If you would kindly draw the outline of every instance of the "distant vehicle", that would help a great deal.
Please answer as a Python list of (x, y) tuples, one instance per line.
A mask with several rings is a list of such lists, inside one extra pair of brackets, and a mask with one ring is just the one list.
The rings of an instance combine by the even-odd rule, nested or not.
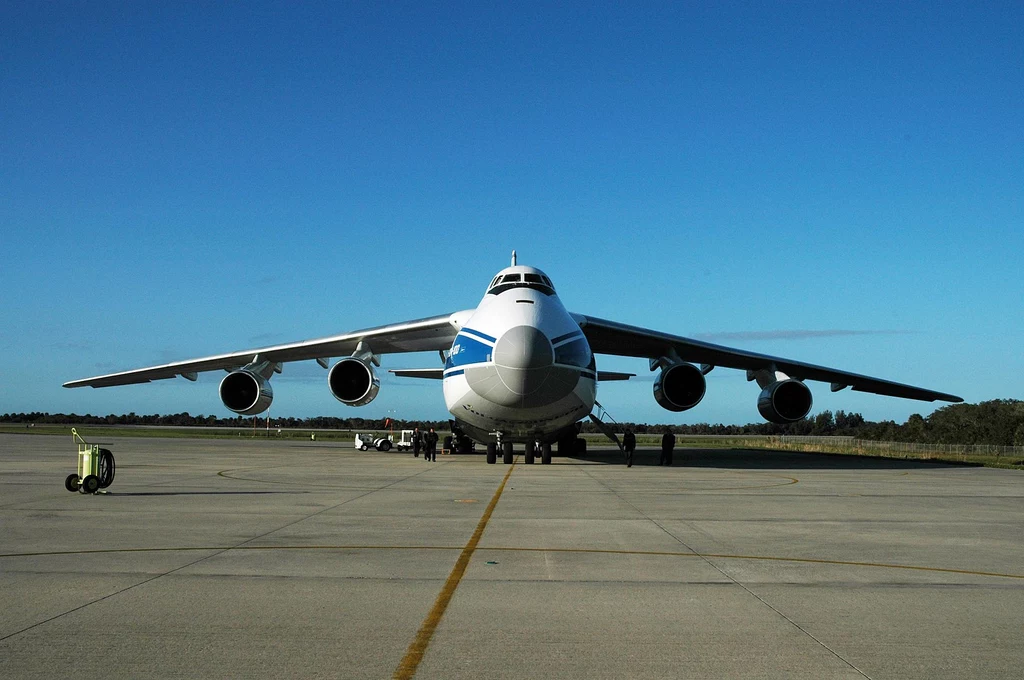
[(375, 437), (373, 434), (365, 433), (355, 435), (354, 444), (355, 448), (362, 451), (367, 451), (370, 447), (374, 447), (377, 451), (388, 451), (392, 448), (392, 444), (391, 440), (385, 437)]
[(356, 434), (354, 444), (355, 448), (362, 451), (367, 451), (371, 446), (379, 451), (388, 451), (394, 448), (400, 451), (407, 451), (412, 449), (412, 438), (413, 430), (402, 430), (400, 440), (395, 442), (392, 435), (380, 437), (367, 433)]
[(401, 439), (397, 442), (394, 442), (395, 447), (400, 451), (408, 451), (412, 449), (412, 440), (413, 430), (401, 430)]

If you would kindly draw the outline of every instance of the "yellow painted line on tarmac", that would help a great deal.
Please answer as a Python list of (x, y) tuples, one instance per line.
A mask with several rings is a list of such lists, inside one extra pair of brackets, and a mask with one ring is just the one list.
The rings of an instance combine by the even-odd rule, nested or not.
[(486, 509), (469, 541), (463, 549), (454, 567), (431, 609), (392, 676), (394, 680), (407, 680), (413, 678), (419, 666), (437, 628), (455, 592), (464, 575), (470, 560), (477, 547), (492, 514), (515, 467), (515, 463), (512, 463)]

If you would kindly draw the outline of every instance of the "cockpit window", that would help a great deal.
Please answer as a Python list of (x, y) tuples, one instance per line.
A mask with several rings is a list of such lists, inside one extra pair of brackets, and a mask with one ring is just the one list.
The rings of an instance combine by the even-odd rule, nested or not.
[(549, 279), (545, 276), (533, 273), (510, 273), (496, 277), (486, 293), (496, 295), (512, 288), (530, 288), (549, 296), (554, 295), (554, 291)]

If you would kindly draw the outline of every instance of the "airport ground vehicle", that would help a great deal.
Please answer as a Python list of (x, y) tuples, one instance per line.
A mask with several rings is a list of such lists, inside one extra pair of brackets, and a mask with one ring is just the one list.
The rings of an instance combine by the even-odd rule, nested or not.
[(402, 430), (400, 439), (396, 443), (393, 439), (393, 434), (383, 437), (376, 437), (372, 434), (366, 433), (356, 433), (354, 445), (357, 450), (365, 451), (372, 447), (379, 451), (388, 451), (394, 448), (400, 451), (407, 451), (412, 449), (412, 430)]

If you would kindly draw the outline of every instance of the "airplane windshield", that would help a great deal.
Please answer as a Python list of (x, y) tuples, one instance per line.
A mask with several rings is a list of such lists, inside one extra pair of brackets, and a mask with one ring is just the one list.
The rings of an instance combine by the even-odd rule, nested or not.
[(542, 275), (531, 273), (519, 274), (521, 273), (513, 273), (500, 276), (495, 278), (487, 292), (488, 295), (496, 295), (513, 288), (530, 288), (549, 296), (554, 295), (554, 290), (548, 278)]

